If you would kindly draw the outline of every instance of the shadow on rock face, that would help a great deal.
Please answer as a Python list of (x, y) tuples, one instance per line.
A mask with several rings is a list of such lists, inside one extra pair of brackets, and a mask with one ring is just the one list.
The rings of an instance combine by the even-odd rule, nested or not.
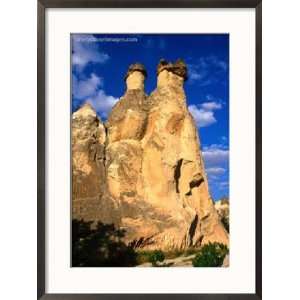
[(132, 247), (127, 246), (122, 240), (125, 234), (124, 230), (116, 229), (113, 224), (105, 224), (98, 222), (96, 226), (92, 226), (92, 222), (86, 222), (82, 220), (78, 220), (72, 219), (72, 267), (128, 267), (136, 265), (136, 254)]

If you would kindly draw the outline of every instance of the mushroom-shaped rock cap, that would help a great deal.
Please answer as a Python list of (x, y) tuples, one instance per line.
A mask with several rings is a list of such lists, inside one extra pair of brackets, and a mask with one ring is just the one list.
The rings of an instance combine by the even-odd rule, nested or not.
[(164, 59), (161, 59), (157, 67), (157, 75), (164, 70), (170, 71), (171, 72), (179, 76), (184, 78), (184, 80), (187, 80), (188, 76), (187, 75), (187, 67), (183, 60), (181, 59), (179, 59), (174, 63), (169, 62)]
[(127, 77), (134, 72), (137, 71), (141, 72), (144, 75), (145, 79), (147, 77), (147, 73), (145, 68), (143, 64), (137, 63), (135, 63), (130, 65), (126, 74), (124, 78), (125, 82), (127, 78)]

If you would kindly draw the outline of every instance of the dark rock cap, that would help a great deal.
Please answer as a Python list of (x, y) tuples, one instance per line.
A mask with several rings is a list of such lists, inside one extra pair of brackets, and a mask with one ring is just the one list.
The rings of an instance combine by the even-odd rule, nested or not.
[(182, 59), (179, 59), (174, 63), (169, 62), (164, 59), (161, 59), (157, 67), (157, 76), (161, 71), (166, 70), (167, 70), (179, 76), (184, 78), (184, 80), (187, 80), (188, 77), (187, 72), (187, 67), (185, 63)]
[(143, 64), (139, 63), (135, 63), (130, 65), (126, 74), (124, 78), (125, 82), (126, 81), (127, 77), (135, 71), (138, 71), (142, 73), (145, 77), (145, 78), (147, 77), (147, 73), (145, 68)]

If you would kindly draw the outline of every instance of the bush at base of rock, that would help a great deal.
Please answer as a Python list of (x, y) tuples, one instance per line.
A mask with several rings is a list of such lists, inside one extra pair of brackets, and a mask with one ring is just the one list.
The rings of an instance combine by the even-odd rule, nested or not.
[(136, 265), (136, 258), (137, 254), (133, 248), (127, 246), (122, 240), (125, 234), (124, 230), (116, 229), (113, 224), (104, 224), (100, 222), (93, 226), (92, 227), (92, 222), (86, 222), (82, 220), (72, 220), (72, 267), (128, 267)]
[(159, 250), (156, 250), (152, 252), (149, 257), (149, 262), (151, 262), (153, 266), (157, 266), (157, 262), (163, 262), (165, 258), (165, 256), (163, 252)]
[(192, 262), (194, 267), (221, 267), (226, 254), (230, 253), (226, 245), (218, 243), (210, 243), (203, 246), (200, 251), (195, 257)]
[(137, 254), (137, 264), (139, 265), (150, 262), (153, 266), (157, 266), (157, 262), (161, 262), (165, 260), (166, 256), (165, 253), (160, 250), (156, 250), (152, 251), (138, 251)]

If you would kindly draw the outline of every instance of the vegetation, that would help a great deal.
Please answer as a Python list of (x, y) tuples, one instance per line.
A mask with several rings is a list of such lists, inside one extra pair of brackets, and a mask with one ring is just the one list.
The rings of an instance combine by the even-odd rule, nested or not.
[(163, 262), (165, 259), (165, 255), (163, 251), (159, 250), (155, 250), (153, 251), (139, 251), (137, 255), (137, 262), (139, 265), (142, 264), (149, 262), (153, 265), (151, 266), (158, 266), (157, 263), (159, 262)]
[(205, 245), (200, 249), (192, 248), (183, 251), (179, 250), (164, 252), (160, 250), (148, 251), (140, 251), (136, 252), (131, 246), (127, 246), (122, 240), (125, 234), (124, 230), (117, 229), (112, 225), (103, 224), (99, 222), (95, 224), (81, 220), (72, 220), (72, 267), (127, 267), (136, 266), (144, 263), (149, 262), (155, 267), (166, 267), (172, 264), (161, 263), (166, 259), (173, 259), (182, 256), (186, 257), (191, 255), (196, 254), (192, 262), (194, 267), (218, 267), (222, 265), (225, 256), (229, 252), (227, 246), (219, 243), (212, 243)]
[(138, 251), (137, 254), (137, 265), (139, 265), (149, 262), (149, 256), (151, 252), (147, 251)]
[(225, 257), (229, 252), (229, 251), (226, 245), (218, 243), (211, 243), (204, 245), (200, 250), (200, 251), (195, 257), (192, 262), (194, 267), (218, 267), (222, 266), (223, 261)]
[(182, 256), (186, 257), (194, 254), (198, 252), (199, 252), (199, 248), (188, 248), (190, 249), (182, 250), (176, 250), (168, 251), (164, 253), (166, 259), (172, 259), (176, 258), (180, 256)]
[(123, 267), (135, 266), (137, 263), (136, 259), (137, 255), (133, 248), (129, 247), (124, 243), (121, 240), (124, 235), (124, 230), (115, 229), (114, 225), (107, 225), (100, 222), (93, 226), (92, 222), (86, 222), (82, 220), (72, 220), (72, 266), (75, 267)]
[[(190, 249), (182, 250), (175, 250), (163, 252), (161, 250), (157, 250), (160, 252), (164, 255), (164, 260), (169, 259), (174, 259), (181, 256), (186, 257), (199, 252), (199, 248), (188, 248)], [(153, 263), (152, 262), (153, 258), (157, 257), (158, 256), (156, 252), (155, 254), (155, 251), (138, 251), (137, 254), (137, 262), (139, 265), (142, 264), (149, 262)], [(158, 259), (157, 262), (159, 261)]]
[(156, 250), (152, 252), (149, 257), (149, 260), (152, 264), (152, 266), (157, 266), (157, 262), (163, 262), (165, 258), (165, 257), (164, 253), (160, 250)]

